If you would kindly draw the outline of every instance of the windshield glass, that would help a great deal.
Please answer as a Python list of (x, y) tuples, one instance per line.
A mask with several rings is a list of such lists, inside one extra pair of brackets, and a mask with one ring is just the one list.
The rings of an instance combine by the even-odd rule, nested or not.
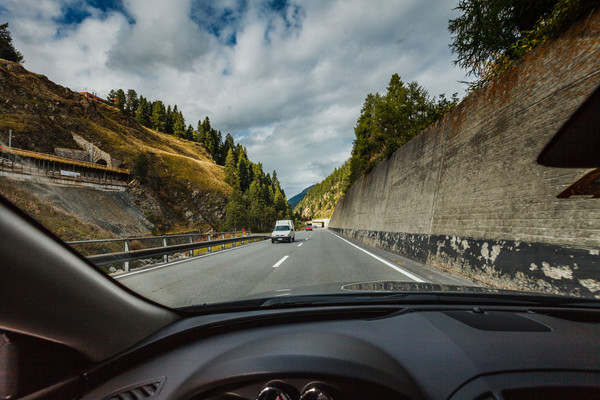
[[(173, 308), (257, 298), (408, 291), (496, 292), (504, 290), (600, 299), (600, 160), (593, 152), (591, 128), (597, 125), (600, 13), (592, 0), (554, 0), (534, 2), (428, 1), (288, 1), (74, 2), (48, 1), (42, 9), (30, 1), (10, 2), (0, 7), (0, 156), (0, 194), (40, 222), (106, 274), (145, 297)], [(553, 150), (540, 155), (560, 131), (563, 136)], [(589, 112), (577, 111), (589, 103)]]

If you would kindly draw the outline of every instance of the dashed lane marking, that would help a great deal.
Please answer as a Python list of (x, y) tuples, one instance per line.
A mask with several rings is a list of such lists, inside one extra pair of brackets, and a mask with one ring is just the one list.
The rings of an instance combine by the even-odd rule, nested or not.
[(302, 246), (302, 244), (304, 243), (301, 243), (296, 246), (298, 247)]
[(280, 266), (289, 256), (290, 255), (286, 255), (275, 264), (274, 263), (273, 268), (276, 268)]

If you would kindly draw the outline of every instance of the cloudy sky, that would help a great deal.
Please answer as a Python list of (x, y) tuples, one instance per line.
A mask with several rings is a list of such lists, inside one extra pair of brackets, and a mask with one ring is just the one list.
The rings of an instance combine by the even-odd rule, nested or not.
[(8, 22), (15, 46), (25, 57), (25, 67), (73, 90), (94, 92), (104, 98), (112, 88), (135, 89), (139, 95), (180, 107), (187, 122), (195, 127), (199, 119), (209, 116), (212, 126), (225, 134), (229, 132), (247, 148), (252, 161), (262, 163), (266, 172), (276, 169), (288, 197), (321, 180), (349, 157), (354, 136), (353, 129), (367, 93), (384, 92), (392, 73), (398, 73), (405, 82), (416, 80), (432, 94), (464, 94), (465, 72), (454, 66), (449, 48), (448, 20), (455, 17), (456, 0), (230, 0), (222, 1), (188, 0), (3, 0), (0, 4), (0, 23)]

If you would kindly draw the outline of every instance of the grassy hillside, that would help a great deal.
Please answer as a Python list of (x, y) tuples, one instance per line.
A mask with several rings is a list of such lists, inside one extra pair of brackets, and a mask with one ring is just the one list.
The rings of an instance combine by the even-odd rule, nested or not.
[[(56, 147), (80, 149), (73, 139), (71, 133), (75, 133), (122, 162), (121, 167), (133, 170), (136, 158), (142, 153), (146, 155), (148, 171), (143, 183), (137, 183), (132, 191), (136, 196), (145, 215), (153, 223), (155, 232), (164, 232), (186, 230), (205, 230), (218, 227), (222, 218), (227, 196), (231, 189), (223, 180), (223, 168), (215, 163), (200, 144), (181, 139), (143, 127), (114, 107), (90, 100), (64, 87), (55, 84), (43, 76), (28, 71), (20, 65), (0, 59), (0, 143), (7, 145), (9, 128), (13, 133), (11, 146), (28, 150), (53, 154)], [(143, 202), (149, 199), (158, 206), (148, 207)]]

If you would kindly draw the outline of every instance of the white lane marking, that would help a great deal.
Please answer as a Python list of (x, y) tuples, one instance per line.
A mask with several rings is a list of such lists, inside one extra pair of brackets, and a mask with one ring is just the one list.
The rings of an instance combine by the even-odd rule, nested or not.
[(271, 267), (275, 268), (279, 267), (289, 256), (290, 255), (286, 255), (275, 264)]
[(274, 297), (282, 296), (286, 296), (291, 294), (289, 293), (282, 293), (284, 294), (279, 294)]
[(381, 262), (390, 267), (410, 278), (417, 282), (423, 283), (426, 282), (422, 279), (401, 268), (382, 258), (356, 245), (336, 234), (330, 231), (330, 233), (354, 247), (360, 250)]
[(222, 254), (231, 251), (244, 248), (245, 247), (262, 243), (268, 241), (260, 241), (244, 245), (216, 251), (197, 256), (189, 257), (183, 259), (153, 267), (137, 271), (111, 276), (112, 278), (117, 279), (141, 273), (172, 266), (178, 264), (185, 262), (192, 261), (201, 258)]
[(290, 289), (280, 289), (276, 290), (277, 292), (290, 291), (292, 290)]
[(296, 246), (298, 247), (302, 246), (302, 244), (304, 243), (301, 243)]

